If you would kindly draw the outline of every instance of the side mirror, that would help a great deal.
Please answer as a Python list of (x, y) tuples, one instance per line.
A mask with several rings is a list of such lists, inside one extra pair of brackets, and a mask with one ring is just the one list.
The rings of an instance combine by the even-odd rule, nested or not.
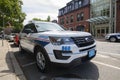
[(29, 34), (29, 33), (33, 33), (34, 32), (30, 29), (25, 29), (24, 33)]

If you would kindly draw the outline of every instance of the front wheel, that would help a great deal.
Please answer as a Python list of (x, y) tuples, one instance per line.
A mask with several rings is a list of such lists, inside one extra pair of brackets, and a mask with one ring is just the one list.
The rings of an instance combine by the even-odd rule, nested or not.
[(112, 42), (116, 42), (118, 40), (114, 37), (111, 37), (110, 40)]
[(47, 56), (42, 52), (44, 51), (38, 50), (36, 53), (36, 57), (37, 65), (39, 68), (41, 72), (47, 72), (49, 67), (47, 66), (51, 66), (48, 64), (50, 63), (48, 59), (47, 60)]
[(22, 55), (25, 51), (22, 47), (23, 46), (19, 45), (19, 51)]

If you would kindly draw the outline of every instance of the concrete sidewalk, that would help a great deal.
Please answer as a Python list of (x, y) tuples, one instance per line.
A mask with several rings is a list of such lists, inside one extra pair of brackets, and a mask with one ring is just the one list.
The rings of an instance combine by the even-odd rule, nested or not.
[(101, 41), (106, 42), (105, 38), (95, 38), (96, 41)]
[(2, 41), (1, 39), (0, 42), (0, 80), (26, 80), (26, 79), (22, 71), (17, 62), (15, 57), (9, 44), (5, 39), (3, 42), (4, 42), (4, 46), (2, 46)]

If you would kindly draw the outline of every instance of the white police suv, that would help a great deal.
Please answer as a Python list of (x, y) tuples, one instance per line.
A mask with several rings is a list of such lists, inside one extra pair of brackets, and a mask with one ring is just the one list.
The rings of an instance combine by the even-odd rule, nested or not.
[(22, 54), (24, 50), (34, 53), (36, 58), (37, 64), (40, 69), (42, 72), (47, 71), (50, 66), (51, 61), (53, 63), (67, 64), (71, 64), (77, 62), (82, 63), (80, 62), (88, 61), (93, 58), (96, 54), (96, 43), (94, 39), (93, 38), (90, 33), (85, 32), (71, 31), (66, 31), (61, 27), (58, 24), (49, 22), (44, 22), (34, 21), (30, 23), (24, 26), (24, 27), (20, 34), (20, 45), (19, 47)]

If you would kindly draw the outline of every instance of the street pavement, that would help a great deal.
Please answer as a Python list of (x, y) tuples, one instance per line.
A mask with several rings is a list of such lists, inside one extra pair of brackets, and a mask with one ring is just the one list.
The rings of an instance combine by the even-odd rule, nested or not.
[(18, 62), (22, 69), (27, 80), (119, 80), (120, 78), (119, 73), (120, 75), (120, 44), (119, 42), (115, 43), (108, 42), (104, 41), (97, 41), (97, 54), (95, 58), (89, 62), (85, 63), (81, 63), (76, 66), (72, 66), (67, 68), (61, 67), (54, 65), (52, 65), (51, 71), (50, 69), (48, 73), (41, 73), (36, 65), (35, 58), (34, 60), (33, 56), (26, 52), (22, 54), (19, 53), (19, 49), (12, 44), (14, 43), (10, 43), (13, 52)]
[(8, 42), (9, 41), (4, 40), (3, 42), (3, 46), (2, 44), (2, 40), (0, 40), (0, 80), (26, 80), (26, 78), (25, 78), (21, 69), (18, 64), (18, 62), (17, 62), (15, 57), (12, 52), (11, 48)]
[(97, 47), (98, 53), (105, 55), (110, 56), (114, 58), (120, 59), (120, 42), (110, 42), (102, 40), (103, 41), (97, 41), (96, 44), (97, 42)]

